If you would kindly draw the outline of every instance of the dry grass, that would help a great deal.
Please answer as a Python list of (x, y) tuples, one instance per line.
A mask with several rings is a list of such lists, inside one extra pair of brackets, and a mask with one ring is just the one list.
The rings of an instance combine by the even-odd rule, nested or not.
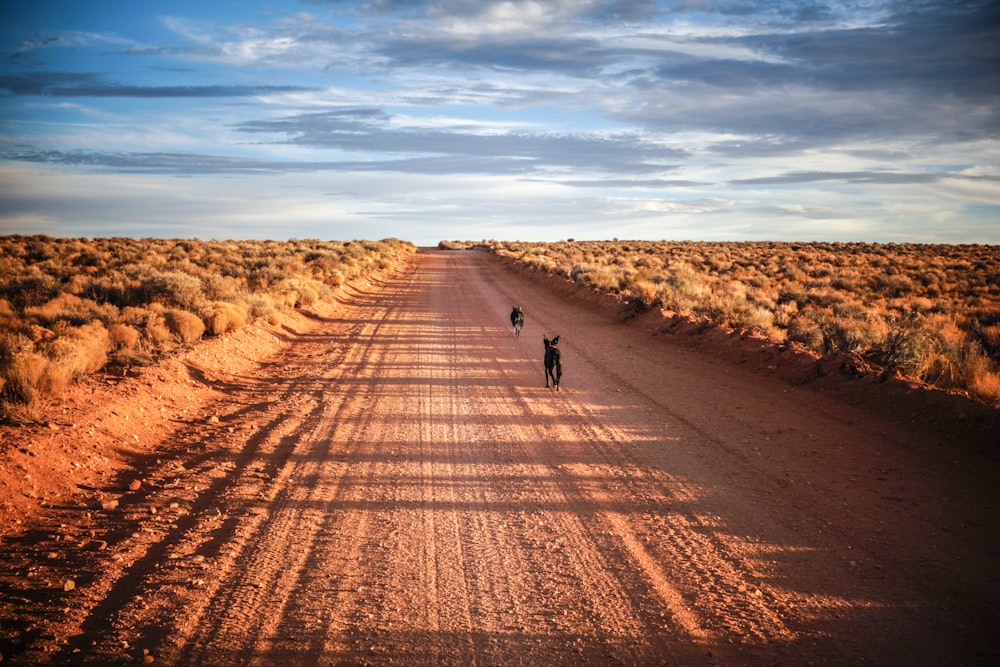
[(257, 318), (271, 318), (279, 307), (305, 307), (330, 297), (346, 280), (394, 267), (417, 248), (394, 238), (380, 241), (210, 241), (112, 238), (106, 239), (64, 239), (41, 236), (0, 236), (0, 418), (20, 423), (41, 420), (48, 404), (76, 379), (111, 364), (147, 364), (177, 346), (194, 344), (205, 335), (221, 335), (238, 329)]
[(892, 372), (903, 374), (944, 388), (960, 390), (1000, 408), (1000, 247), (979, 245), (796, 243), (597, 242), (528, 243), (491, 241), (452, 247), (480, 247), (528, 266), (619, 296), (627, 308), (639, 311), (658, 308), (728, 328), (759, 331), (777, 344), (798, 344), (825, 355), (850, 354)]

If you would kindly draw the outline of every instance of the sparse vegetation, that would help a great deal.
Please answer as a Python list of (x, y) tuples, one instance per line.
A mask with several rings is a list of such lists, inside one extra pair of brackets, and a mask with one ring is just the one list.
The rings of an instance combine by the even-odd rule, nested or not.
[(438, 243), (438, 249), (447, 250), (466, 250), (478, 247), (476, 242), (452, 240), (443, 240)]
[(637, 311), (659, 308), (727, 328), (758, 331), (777, 344), (802, 346), (823, 355), (848, 354), (891, 372), (896, 372), (943, 388), (960, 390), (1000, 408), (1000, 249), (996, 246), (839, 243), (576, 242), (530, 243), (489, 241), (476, 245), (523, 264), (620, 297), (625, 307)]
[(111, 364), (124, 365), (147, 364), (177, 346), (192, 344), (206, 335), (218, 335), (238, 329), (257, 318), (271, 317), (277, 308), (306, 306), (328, 298), (346, 281), (379, 270), (391, 269), (416, 248), (411, 244), (394, 239), (378, 241), (211, 241), (114, 238), (102, 239), (66, 239), (43, 236), (0, 236), (0, 418), (18, 423), (42, 420), (46, 405), (76, 379)]

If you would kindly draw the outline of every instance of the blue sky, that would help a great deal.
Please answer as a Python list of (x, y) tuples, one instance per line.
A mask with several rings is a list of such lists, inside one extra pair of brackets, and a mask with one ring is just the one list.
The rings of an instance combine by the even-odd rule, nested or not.
[(0, 5), (0, 234), (239, 239), (372, 239), (394, 236), (428, 246), (442, 240), (668, 239), (1000, 243), (1000, 3), (985, 1), (555, 0), (548, 2), (473, 0), (309, 0), (164, 2), (38, 0)]

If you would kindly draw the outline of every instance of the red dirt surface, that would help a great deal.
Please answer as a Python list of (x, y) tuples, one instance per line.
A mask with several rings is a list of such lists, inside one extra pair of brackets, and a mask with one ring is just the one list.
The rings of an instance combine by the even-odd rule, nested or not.
[[(47, 426), (0, 431), (0, 650), (5, 664), (329, 665), (826, 664), (995, 664), (999, 658), (997, 412), (954, 396), (844, 374), (842, 362), (822, 364), (736, 335), (688, 333), (691, 326), (650, 314), (623, 322), (616, 304), (562, 281), (515, 269), (482, 252), (421, 251), (402, 273), (345, 288), (336, 307), (285, 314), (279, 323), (213, 339), (158, 365), (121, 377), (99, 377), (72, 390)], [(564, 360), (563, 390), (543, 388), (542, 336), (559, 334)], [(506, 319), (512, 304), (524, 307), (527, 324), (515, 340)]]

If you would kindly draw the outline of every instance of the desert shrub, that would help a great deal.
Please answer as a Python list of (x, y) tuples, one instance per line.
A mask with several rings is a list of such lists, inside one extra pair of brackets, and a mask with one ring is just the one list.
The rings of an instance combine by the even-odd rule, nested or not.
[(977, 341), (969, 338), (953, 318), (943, 316), (921, 317), (913, 316), (908, 323), (892, 333), (889, 338), (893, 342), (887, 364), (909, 375), (946, 388), (964, 389), (978, 399), (1000, 407), (1000, 380), (996, 362), (989, 357)]
[(807, 303), (817, 308), (823, 309), (843, 304), (848, 300), (848, 296), (841, 292), (831, 287), (821, 286), (823, 287), (813, 287), (807, 290), (803, 303)]
[(793, 301), (789, 301), (773, 306), (773, 322), (778, 328), (786, 329), (790, 326), (793, 319), (798, 315), (799, 311), (797, 302)]
[(44, 356), (35, 352), (33, 342), (25, 336), (7, 334), (0, 342), (0, 373), (4, 379), (1, 397), (4, 403), (13, 402), (27, 403), (35, 399), (48, 362)]
[(30, 423), (42, 421), (46, 410), (46, 398), (49, 394), (49, 389), (54, 383), (54, 379), (51, 375), (51, 363), (41, 355), (34, 353), (25, 353), (10, 360), (2, 369), (3, 376), (2, 391), (0, 395), (0, 415), (6, 421), (17, 423)]
[(846, 352), (868, 357), (872, 352), (884, 348), (884, 342), (889, 333), (889, 328), (885, 321), (875, 313), (858, 306), (835, 307), (830, 314), (825, 314), (820, 323), (825, 335), (827, 351)]
[(627, 297), (636, 309), (643, 311), (649, 310), (659, 304), (660, 295), (659, 285), (647, 279), (633, 280), (628, 286), (625, 293)]
[(115, 352), (129, 352), (134, 351), (140, 340), (140, 334), (134, 327), (121, 323), (116, 323), (107, 328), (112, 350)]
[(969, 383), (969, 389), (971, 394), (982, 401), (995, 406), (1000, 406), (1000, 374), (994, 370), (984, 369), (973, 376)]
[(295, 307), (307, 307), (314, 304), (319, 300), (320, 294), (319, 290), (313, 286), (308, 284), (300, 284), (296, 289), (298, 298)]
[(293, 307), (306, 307), (312, 305), (318, 301), (321, 293), (322, 285), (311, 279), (286, 279), (277, 286), (275, 292), (279, 300), (286, 305)]
[(339, 287), (343, 285), (346, 279), (344, 273), (338, 269), (328, 274), (325, 280), (328, 285), (335, 287)]
[(202, 310), (201, 317), (204, 322), (207, 333), (211, 335), (219, 335), (242, 328), (247, 324), (248, 317), (246, 311), (236, 304), (225, 302), (215, 302)]
[(766, 333), (772, 330), (774, 322), (774, 313), (766, 308), (753, 303), (745, 299), (734, 298), (726, 316), (728, 326), (740, 329), (754, 330)]
[(268, 294), (252, 294), (247, 296), (244, 300), (248, 310), (249, 318), (254, 319), (262, 318), (265, 319), (271, 319), (274, 315), (277, 309), (274, 298)]
[(146, 307), (134, 306), (127, 306), (121, 309), (118, 322), (129, 325), (138, 330), (142, 331), (150, 320), (158, 314), (151, 309)]
[(822, 353), (830, 348), (826, 341), (826, 336), (823, 329), (817, 321), (806, 315), (798, 315), (793, 318), (789, 324), (787, 330), (787, 340), (800, 343), (807, 348)]
[(797, 309), (800, 304), (804, 306), (809, 303), (809, 297), (805, 290), (795, 285), (784, 286), (779, 290), (777, 302), (780, 305), (786, 303), (795, 303)]
[(67, 328), (57, 332), (55, 339), (45, 344), (43, 350), (52, 361), (68, 372), (70, 380), (99, 370), (108, 362), (108, 353), (111, 347), (111, 340), (108, 332), (100, 322), (92, 321), (79, 327)]
[(672, 263), (669, 267), (666, 281), (659, 286), (659, 300), (664, 307), (681, 313), (690, 312), (713, 292), (706, 279), (697, 272), (690, 264), (682, 263)]
[(23, 323), (17, 312), (7, 299), (0, 298), (0, 332), (5, 331), (14, 331), (20, 328)]
[(206, 329), (206, 324), (201, 317), (189, 311), (178, 309), (169, 309), (163, 313), (163, 320), (170, 332), (177, 341), (186, 344), (195, 342), (202, 337)]
[(529, 267), (547, 273), (553, 273), (561, 269), (559, 263), (548, 257), (544, 252), (538, 248), (531, 248), (523, 253), (519, 261)]
[(925, 325), (927, 334), (930, 338), (925, 354), (924, 370), (920, 377), (930, 382), (948, 387), (960, 386), (964, 372), (963, 368), (967, 339), (953, 318), (939, 316), (926, 318)]
[(318, 252), (314, 251), (306, 254), (305, 260), (311, 269), (311, 277), (316, 280), (328, 284), (333, 284), (331, 281), (333, 275), (340, 273), (341, 263), (339, 256), (333, 251), (328, 251)]
[(56, 297), (60, 291), (59, 284), (55, 277), (42, 273), (36, 266), (25, 269), (25, 274), (20, 276), (15, 275), (3, 286), (2, 295), (12, 303), (18, 309), (40, 305)]
[(247, 277), (248, 283), (248, 287), (253, 291), (261, 291), (268, 290), (285, 280), (289, 277), (285, 272), (276, 266), (268, 264), (266, 259), (260, 261), (259, 265), (250, 270)]
[(711, 293), (708, 297), (699, 300), (692, 305), (691, 312), (717, 325), (731, 328), (767, 331), (772, 327), (774, 317), (772, 313), (748, 300), (745, 292), (741, 289), (735, 289), (731, 286), (724, 291)]
[(155, 314), (147, 321), (143, 331), (144, 340), (148, 343), (148, 347), (154, 350), (167, 348), (175, 339), (174, 335), (170, 328), (167, 324), (165, 315), (161, 314)]
[(91, 322), (80, 329), (63, 327), (61, 331), (45, 336), (39, 349), (36, 342), (25, 336), (6, 336), (0, 346), (0, 375), (3, 379), (0, 391), (0, 410), (4, 419), (16, 422), (40, 421), (50, 398), (61, 394), (75, 378), (103, 366), (107, 359), (107, 332), (99, 322)]
[(129, 280), (121, 273), (114, 272), (108, 274), (92, 276), (88, 276), (79, 293), (80, 296), (84, 296), (98, 303), (111, 304), (120, 308), (143, 302), (138, 282)]
[(82, 272), (78, 274), (69, 276), (62, 285), (63, 292), (74, 295), (87, 297), (86, 290), (89, 285), (91, 277), (87, 272)]
[(41, 306), (28, 307), (24, 309), (25, 316), (32, 318), (44, 324), (50, 325), (62, 320), (78, 326), (93, 320), (100, 320), (104, 322), (113, 322), (117, 317), (118, 312), (116, 307), (110, 304), (101, 305), (90, 299), (79, 297), (67, 292), (63, 292)]
[(913, 281), (907, 276), (896, 274), (877, 274), (873, 280), (874, 289), (879, 292), (889, 297), (900, 297), (908, 294), (912, 292), (914, 288)]
[[(988, 325), (984, 325), (977, 319), (970, 327), (970, 331), (972, 335), (980, 344), (983, 348), (984, 352), (993, 360), (1000, 363), (1000, 322)], [(995, 316), (1000, 318), (1000, 311)]]
[(242, 291), (242, 286), (239, 280), (233, 277), (213, 273), (204, 275), (199, 277), (201, 281), (201, 297), (211, 301), (227, 300), (231, 300), (237, 297)]
[(936, 339), (922, 324), (922, 317), (916, 310), (903, 317), (890, 317), (887, 323), (888, 331), (881, 348), (876, 356), (876, 360), (890, 370), (897, 370), (905, 375), (920, 378), (925, 376), (930, 358), (936, 353), (937, 346)]
[(202, 298), (202, 282), (198, 277), (179, 271), (168, 271), (148, 270), (140, 279), (139, 289), (145, 302), (157, 302), (182, 308), (190, 308), (196, 305)]

